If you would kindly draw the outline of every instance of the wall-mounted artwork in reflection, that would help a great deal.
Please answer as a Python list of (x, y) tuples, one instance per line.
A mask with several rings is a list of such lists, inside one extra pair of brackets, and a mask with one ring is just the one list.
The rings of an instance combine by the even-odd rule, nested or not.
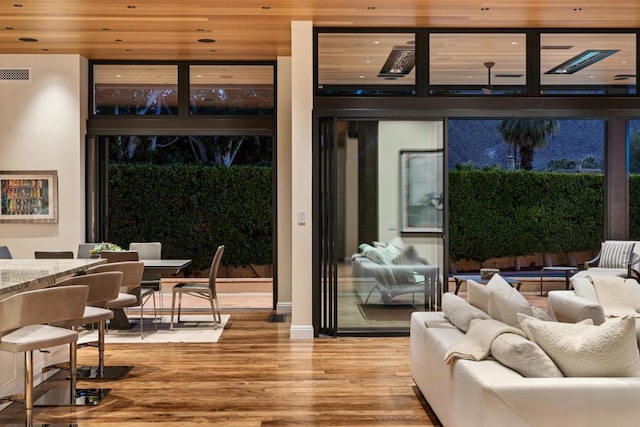
[(401, 194), (401, 232), (438, 233), (443, 232), (444, 204), (443, 166), (444, 156), (442, 150), (424, 151), (412, 151), (404, 150), (400, 152)]
[(0, 223), (58, 223), (57, 171), (0, 171)]

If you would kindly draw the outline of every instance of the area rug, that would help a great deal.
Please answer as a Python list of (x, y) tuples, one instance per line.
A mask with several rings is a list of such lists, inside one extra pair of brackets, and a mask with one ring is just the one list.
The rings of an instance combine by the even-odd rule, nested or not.
[(408, 304), (391, 304), (387, 305), (377, 304), (358, 304), (359, 311), (366, 320), (371, 321), (410, 321), (411, 313), (418, 310), (414, 305)]
[[(216, 343), (221, 336), (225, 326), (229, 320), (230, 315), (226, 314), (221, 315), (222, 323), (214, 330), (211, 315), (187, 315), (181, 316), (180, 324), (174, 321), (174, 331), (169, 330), (170, 322), (170, 316), (163, 316), (158, 326), (157, 333), (154, 326), (149, 319), (145, 319), (143, 327), (143, 338), (141, 338), (139, 326), (137, 323), (129, 330), (109, 330), (105, 336), (105, 343), (127, 343), (136, 344), (159, 343)], [(97, 331), (85, 331), (80, 334), (78, 343), (85, 343), (93, 341), (97, 341)], [(138, 319), (131, 319), (134, 323)]]

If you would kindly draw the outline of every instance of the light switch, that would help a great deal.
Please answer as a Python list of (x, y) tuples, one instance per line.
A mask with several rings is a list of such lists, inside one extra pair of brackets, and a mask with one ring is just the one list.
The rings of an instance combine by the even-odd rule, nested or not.
[(302, 210), (299, 210), (297, 213), (297, 221), (299, 225), (305, 225), (306, 223), (306, 218), (307, 214), (306, 211)]

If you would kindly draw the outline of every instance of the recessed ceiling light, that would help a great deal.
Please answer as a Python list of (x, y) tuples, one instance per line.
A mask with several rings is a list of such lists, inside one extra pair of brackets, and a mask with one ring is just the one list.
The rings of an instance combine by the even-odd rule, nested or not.
[(134, 50), (132, 49), (125, 49), (126, 52), (131, 52)]
[(271, 8), (271, 6), (267, 5), (263, 5), (261, 8), (264, 10), (270, 10)]
[(512, 41), (511, 43), (512, 45), (516, 45), (519, 43), (516, 41)]
[(367, 6), (367, 10), (375, 10), (376, 8), (376, 6)]
[(359, 77), (360, 79), (364, 79), (366, 77), (364, 75), (360, 75)]
[(110, 31), (110, 28), (106, 27), (102, 28), (102, 31)]
[(123, 76), (120, 74), (116, 74), (115, 78), (116, 76), (116, 78), (120, 78)]
[(195, 76), (198, 78), (202, 78), (204, 76), (200, 74), (199, 74)]
[(577, 8), (573, 8), (573, 11), (579, 12), (577, 11), (582, 11), (582, 8), (580, 7), (575, 7)]
[(43, 48), (42, 51), (46, 51), (45, 52), (50, 50), (47, 48)]
[(211, 53), (215, 53), (218, 51), (216, 49), (212, 49), (208, 51)]
[(20, 38), (19, 40), (25, 42), (38, 42), (38, 39), (26, 37), (22, 37), (24, 38)]
[(205, 38), (201, 38), (203, 39), (198, 39), (198, 42), (203, 43), (215, 43), (215, 40), (213, 39)]
[(135, 9), (137, 7), (134, 5), (127, 5), (127, 8), (131, 9)]
[(115, 39), (115, 42), (121, 42), (124, 40), (120, 39)]
[(364, 62), (368, 64), (372, 62), (370, 60), (366, 60), (366, 61)]
[(4, 30), (12, 30), (15, 28), (8, 26), (4, 28), (6, 29)]
[(24, 6), (21, 4), (13, 4), (14, 7), (18, 8), (22, 8)]
[(626, 64), (628, 62), (626, 61), (622, 61), (623, 64)]
[(381, 42), (378, 41), (374, 41), (373, 43), (377, 45)]
[(199, 32), (203, 32), (206, 30), (202, 28), (197, 28), (196, 31)]
[(490, 7), (483, 7), (479, 9), (482, 11), (489, 11), (490, 9)]
[(474, 78), (470, 75), (467, 77), (470, 79)]

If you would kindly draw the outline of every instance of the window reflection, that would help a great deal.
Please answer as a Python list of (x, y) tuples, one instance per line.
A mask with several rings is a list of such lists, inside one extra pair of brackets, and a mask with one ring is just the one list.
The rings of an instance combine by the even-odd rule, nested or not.
[(471, 95), (476, 94), (495, 95), (519, 93), (524, 92), (526, 81), (526, 34), (471, 34), (441, 33), (429, 35), (430, 55), (430, 83), (433, 94), (450, 94)]
[(94, 86), (94, 114), (101, 115), (168, 115), (177, 113), (177, 101), (178, 97), (177, 88), (178, 74), (176, 65), (117, 65), (97, 64), (93, 66)]
[(582, 94), (586, 95), (627, 94), (635, 92), (636, 78), (636, 34), (541, 34), (541, 86), (544, 94)]

